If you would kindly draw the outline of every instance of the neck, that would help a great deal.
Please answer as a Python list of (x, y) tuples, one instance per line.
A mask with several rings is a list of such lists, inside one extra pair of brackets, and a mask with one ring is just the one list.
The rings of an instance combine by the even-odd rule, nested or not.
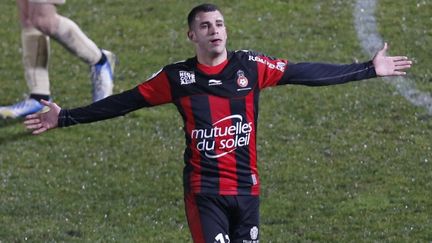
[(203, 64), (209, 66), (216, 66), (224, 62), (227, 58), (227, 51), (226, 49), (221, 53), (213, 55), (203, 55), (199, 53), (197, 53), (197, 57), (198, 63)]

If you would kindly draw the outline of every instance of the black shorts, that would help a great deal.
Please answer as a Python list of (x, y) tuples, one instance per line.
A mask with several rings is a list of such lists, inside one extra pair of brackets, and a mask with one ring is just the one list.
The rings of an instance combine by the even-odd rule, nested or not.
[(194, 243), (241, 243), (259, 243), (259, 196), (228, 196), (210, 195), (194, 194), (190, 193), (185, 195), (185, 206), (187, 219)]

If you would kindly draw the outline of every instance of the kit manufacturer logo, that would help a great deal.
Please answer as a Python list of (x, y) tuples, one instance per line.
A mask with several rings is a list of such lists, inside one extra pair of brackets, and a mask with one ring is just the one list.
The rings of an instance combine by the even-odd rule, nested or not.
[(222, 85), (222, 81), (221, 80), (211, 79), (208, 81), (208, 85), (211, 86), (213, 86)]

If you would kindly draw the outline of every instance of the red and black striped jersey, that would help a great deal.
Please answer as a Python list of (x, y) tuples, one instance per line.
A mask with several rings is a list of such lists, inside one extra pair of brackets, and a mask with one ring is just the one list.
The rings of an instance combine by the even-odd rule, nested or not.
[(198, 64), (196, 58), (166, 66), (150, 80), (140, 85), (139, 89), (146, 101), (153, 105), (173, 102), (182, 116), (186, 140), (184, 180), (186, 190), (198, 193), (230, 195), (257, 195), (259, 191), (259, 180), (257, 168), (256, 137), (257, 132), (258, 102), (260, 90), (267, 86), (276, 85), (283, 75), (287, 61), (272, 59), (249, 52), (230, 52), (226, 61), (216, 67), (208, 67)]
[(150, 80), (140, 85), (139, 89), (146, 101), (153, 105), (173, 102), (182, 116), (186, 141), (184, 179), (186, 190), (198, 193), (229, 195), (259, 195), (259, 179), (257, 167), (257, 160), (256, 141), (260, 91), (266, 87), (287, 83), (290, 79), (286, 71), (288, 60), (277, 59), (249, 51), (229, 52), (227, 61), (215, 67), (206, 67), (197, 63), (196, 58), (166, 66)]
[(228, 52), (228, 59), (218, 66), (210, 67), (198, 63), (196, 57), (166, 66), (148, 80), (140, 84), (134, 89), (107, 98), (86, 107), (60, 111), (59, 127), (105, 119), (125, 114), (142, 107), (147, 107), (171, 103), (175, 104), (183, 120), (186, 145), (184, 156), (184, 184), (186, 192), (225, 195), (259, 195), (260, 184), (257, 167), (257, 158), (256, 141), (260, 91), (267, 87), (285, 84), (328, 85), (375, 77), (375, 71), (371, 62), (356, 64), (341, 65), (310, 63), (289, 64), (287, 60), (274, 58), (251, 51)]

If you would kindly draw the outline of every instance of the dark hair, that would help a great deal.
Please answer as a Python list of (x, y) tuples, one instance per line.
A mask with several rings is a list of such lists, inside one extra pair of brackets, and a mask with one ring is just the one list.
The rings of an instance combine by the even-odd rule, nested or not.
[(189, 28), (193, 27), (192, 26), (192, 24), (197, 14), (201, 12), (210, 12), (217, 11), (221, 12), (219, 8), (216, 5), (208, 3), (203, 3), (205, 4), (201, 4), (193, 8), (189, 13), (187, 19)]

